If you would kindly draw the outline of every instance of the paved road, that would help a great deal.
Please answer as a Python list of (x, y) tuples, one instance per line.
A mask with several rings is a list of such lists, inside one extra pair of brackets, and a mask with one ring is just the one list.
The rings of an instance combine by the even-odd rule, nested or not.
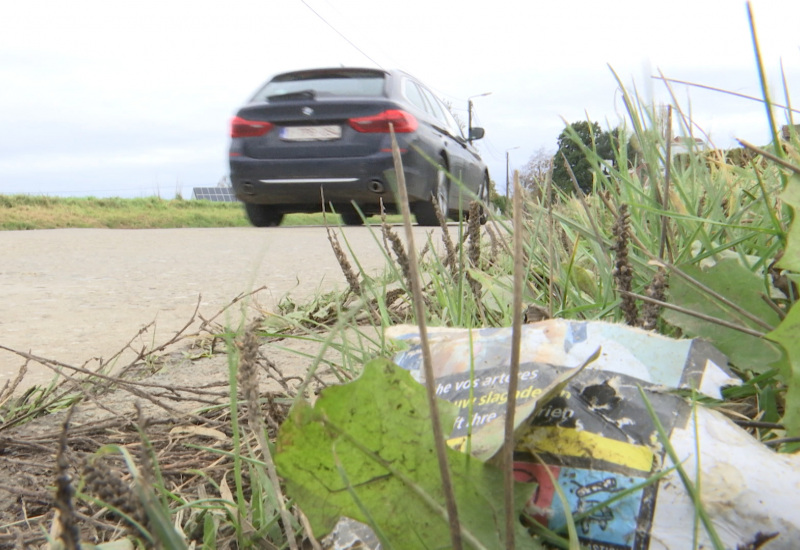
[[(0, 232), (0, 344), (73, 365), (81, 365), (94, 357), (111, 357), (143, 326), (155, 320), (158, 327), (144, 336), (143, 343), (162, 342), (189, 320), (201, 294), (200, 312), (207, 318), (229, 303), (237, 295), (265, 285), (269, 290), (260, 292), (259, 305), (271, 309), (286, 292), (299, 299), (346, 284), (322, 227), (249, 228), (138, 230), (72, 229)], [(378, 244), (365, 227), (345, 228), (346, 237), (366, 271), (382, 271), (384, 260)], [(0, 349), (0, 384), (14, 376), (23, 362), (20, 358)], [(30, 383), (47, 381), (51, 375), (34, 366)], [(414, 228), (420, 241), (424, 238), (426, 228)]]

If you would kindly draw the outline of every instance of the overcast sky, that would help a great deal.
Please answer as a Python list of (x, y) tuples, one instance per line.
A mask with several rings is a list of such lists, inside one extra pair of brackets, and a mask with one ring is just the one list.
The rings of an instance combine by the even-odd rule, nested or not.
[[(650, 78), (660, 70), (667, 77), (755, 96), (761, 95), (745, 2), (736, 0), (673, 0), (669, 1), (415, 0), (256, 0), (194, 1), (29, 0), (3, 3), (0, 12), (0, 192), (84, 196), (174, 196), (178, 190), (188, 199), (194, 186), (214, 186), (227, 174), (228, 122), (237, 109), (272, 73), (303, 68), (346, 65), (400, 68), (418, 77), (452, 105), (464, 121), (468, 97), (486, 92), (492, 95), (474, 99), (476, 124), (486, 127), (486, 139), (478, 143), (494, 180), (504, 187), (507, 150), (514, 169), (540, 149), (555, 151), (557, 137), (567, 123), (590, 118), (605, 128), (618, 126), (625, 114), (611, 66), (632, 91), (633, 85), (647, 101), (664, 102), (668, 96), (664, 85)], [(768, 142), (767, 117), (760, 103), (677, 84), (672, 88), (681, 104), (718, 147), (732, 146), (736, 136), (758, 144)], [(752, 7), (774, 101), (785, 102), (781, 80), (781, 62), (791, 91), (800, 92), (800, 0), (753, 0)]]

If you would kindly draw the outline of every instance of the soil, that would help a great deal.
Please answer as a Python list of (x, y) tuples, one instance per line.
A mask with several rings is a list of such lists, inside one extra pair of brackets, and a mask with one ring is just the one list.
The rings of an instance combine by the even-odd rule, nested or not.
[[(0, 382), (9, 386), (23, 367), (27, 372), (13, 393), (8, 387), (0, 395), (3, 415), (11, 404), (35, 403), (38, 387), (51, 382), (55, 370), (63, 372), (56, 394), (63, 400), (34, 410), (36, 418), (0, 418), (0, 548), (37, 547), (45, 543), (43, 532), (53, 527), (56, 456), (76, 481), (95, 466), (82, 466), (101, 446), (117, 444), (139, 457), (142, 439), (136, 428), (144, 425), (167, 485), (188, 498), (206, 490), (201, 477), (187, 472), (197, 468), (218, 483), (232, 469), (228, 459), (208, 449), (231, 450), (229, 409), (214, 407), (231, 401), (224, 327), (238, 324), (243, 317), (269, 320), (286, 294), (297, 303), (347, 285), (323, 227), (279, 228), (261, 228), (134, 230), (80, 229), (0, 232)], [(288, 402), (320, 349), (314, 339), (278, 338), (260, 343), (259, 394), (264, 398), (263, 416), (273, 431), (280, 423)], [(365, 228), (347, 228), (340, 240), (367, 273), (378, 274), (385, 264), (380, 241)], [(83, 541), (96, 543), (122, 537), (117, 518), (80, 503), (75, 508)], [(323, 362), (310, 392), (348, 375), (334, 372)], [(72, 415), (65, 445), (60, 443), (69, 395), (85, 396)], [(125, 472), (124, 464), (118, 458), (106, 460), (107, 466)], [(424, 229), (416, 228), (418, 243), (425, 239)], [(95, 376), (87, 383), (87, 372), (113, 376)], [(130, 482), (128, 474), (118, 474), (123, 484)]]

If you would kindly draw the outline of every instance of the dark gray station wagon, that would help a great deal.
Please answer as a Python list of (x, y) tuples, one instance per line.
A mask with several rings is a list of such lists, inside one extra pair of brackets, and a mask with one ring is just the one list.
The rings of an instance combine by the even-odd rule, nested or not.
[(388, 212), (399, 212), (395, 196), (396, 183), (389, 130), (393, 126), (401, 153), (411, 209), (420, 225), (438, 225), (434, 204), (436, 200), (446, 216), (456, 219), (476, 197), (488, 202), (489, 177), (487, 168), (471, 142), (484, 136), (483, 128), (469, 128), (467, 137), (449, 110), (426, 86), (404, 72), (362, 68), (333, 68), (308, 70), (279, 74), (266, 83), (237, 113), (231, 122), (230, 177), (237, 198), (243, 202), (251, 223), (256, 226), (279, 225), (285, 213), (322, 211), (322, 198), (340, 214), (346, 224), (357, 225), (364, 222), (352, 204), (358, 205), (365, 215), (379, 214), (381, 201)]

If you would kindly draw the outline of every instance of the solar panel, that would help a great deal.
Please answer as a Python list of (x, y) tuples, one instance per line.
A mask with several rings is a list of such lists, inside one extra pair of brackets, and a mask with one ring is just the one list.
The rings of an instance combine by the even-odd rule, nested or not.
[(237, 200), (231, 187), (195, 187), (193, 190), (194, 198), (200, 200), (207, 200), (217, 202), (236, 202)]

